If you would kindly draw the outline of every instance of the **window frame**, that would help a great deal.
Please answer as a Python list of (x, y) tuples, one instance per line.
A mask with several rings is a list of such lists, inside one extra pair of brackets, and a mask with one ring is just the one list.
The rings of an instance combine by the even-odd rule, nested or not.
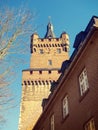
[(84, 125), (84, 130), (96, 130), (95, 122), (93, 117), (89, 119)]
[(50, 118), (50, 130), (55, 130), (55, 125), (54, 114), (52, 114)]
[[(62, 119), (65, 120), (69, 115), (69, 103), (68, 94), (66, 94), (62, 99)], [(65, 104), (65, 107), (64, 104), (65, 101), (63, 100), (66, 100), (67, 102)]]
[(80, 96), (83, 97), (86, 95), (89, 89), (89, 87), (88, 76), (86, 67), (84, 67), (80, 73), (78, 77), (79, 86)]

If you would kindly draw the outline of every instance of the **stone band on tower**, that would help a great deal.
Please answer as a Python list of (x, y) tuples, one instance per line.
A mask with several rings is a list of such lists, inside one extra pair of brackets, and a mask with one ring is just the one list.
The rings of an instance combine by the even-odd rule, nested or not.
[(53, 25), (49, 22), (47, 26), (47, 30), (46, 34), (44, 38), (40, 38), (37, 33), (34, 33), (31, 37), (31, 46), (30, 44), (31, 53), (30, 68), (22, 71), (22, 94), (20, 110), (19, 126), (19, 130), (31, 130), (38, 119), (42, 111), (42, 106), (41, 108), (42, 100), (43, 98), (47, 98), (50, 92), (50, 89), (52, 82), (56, 82), (56, 81), (60, 75), (60, 69), (63, 61), (68, 60), (69, 58), (69, 38), (66, 32), (63, 32), (60, 37), (61, 38), (55, 38), (55, 36), (53, 30)]

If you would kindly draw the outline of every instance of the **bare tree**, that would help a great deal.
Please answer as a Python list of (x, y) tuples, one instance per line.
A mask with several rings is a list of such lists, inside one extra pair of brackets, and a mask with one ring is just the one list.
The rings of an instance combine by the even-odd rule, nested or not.
[(13, 97), (9, 88), (9, 86), (12, 82), (13, 81), (16, 74), (15, 73), (15, 67), (19, 66), (20, 63), (24, 63), (24, 59), (22, 59), (21, 55), (26, 53), (27, 51), (28, 53), (28, 45), (30, 36), (33, 32), (35, 29), (34, 24), (35, 14), (25, 9), (12, 10), (7, 8), (4, 8), (0, 10), (0, 112), (1, 110), (0, 117), (0, 123), (4, 121), (3, 118), (2, 114), (2, 110), (10, 108), (14, 106), (16, 104), (13, 104), (14, 97)]

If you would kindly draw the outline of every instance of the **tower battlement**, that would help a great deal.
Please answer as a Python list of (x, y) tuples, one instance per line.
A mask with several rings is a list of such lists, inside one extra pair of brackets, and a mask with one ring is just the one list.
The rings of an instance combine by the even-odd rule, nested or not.
[(63, 50), (64, 51), (69, 51), (69, 38), (68, 34), (65, 33), (67, 32), (63, 32), (60, 37), (61, 38), (39, 38), (38, 34), (33, 34), (31, 37), (31, 53), (32, 53), (36, 52), (36, 48), (46, 48), (44, 49), (53, 47), (60, 48), (60, 46)]

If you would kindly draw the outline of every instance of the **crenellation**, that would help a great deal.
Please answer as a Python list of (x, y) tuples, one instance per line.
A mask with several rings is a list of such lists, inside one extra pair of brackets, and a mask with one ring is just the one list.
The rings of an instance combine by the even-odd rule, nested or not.
[(24, 87), (22, 88), (26, 89), (27, 87), (28, 85), (28, 87), (37, 86), (43, 86), (47, 85), (47, 86), (51, 84), (51, 83), (55, 81), (56, 80), (52, 80), (50, 77), (51, 80), (40, 80), (42, 79), (38, 80), (34, 80), (24, 81), (24, 85), (23, 83)]

